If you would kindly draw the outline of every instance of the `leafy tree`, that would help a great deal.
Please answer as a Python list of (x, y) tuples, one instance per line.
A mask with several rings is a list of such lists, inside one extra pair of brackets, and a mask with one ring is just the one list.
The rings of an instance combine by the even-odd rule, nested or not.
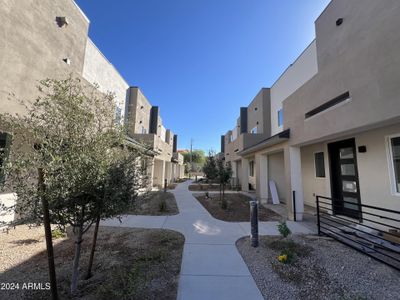
[(134, 148), (124, 147), (114, 151), (115, 159), (110, 165), (107, 174), (97, 183), (96, 196), (98, 201), (97, 206), (98, 212), (93, 236), (92, 247), (86, 274), (86, 280), (92, 276), (92, 269), (98, 233), (99, 224), (101, 219), (106, 219), (124, 213), (131, 207), (141, 190), (147, 187), (149, 183), (149, 179), (145, 165), (139, 164), (139, 162), (148, 159), (143, 152)]
[(225, 163), (222, 159), (218, 159), (217, 162), (218, 175), (218, 179), (220, 184), (220, 194), (221, 208), (223, 209), (227, 209), (227, 203), (225, 197), (225, 187), (227, 183), (228, 183), (232, 176), (232, 171), (230, 163), (225, 164)]
[(213, 180), (217, 178), (218, 174), (217, 164), (216, 162), (214, 153), (211, 151), (209, 151), (209, 154), (205, 161), (205, 163), (203, 167), (203, 172), (208, 180)]
[(205, 162), (206, 158), (205, 154), (203, 150), (196, 149), (196, 150), (191, 151), (193, 152), (187, 151), (181, 152), (184, 158), (184, 164), (188, 166), (187, 169), (188, 173), (193, 172), (200, 172)]
[[(124, 205), (129, 202), (125, 194), (134, 190), (135, 181), (124, 190), (122, 184), (116, 185), (112, 182), (118, 179), (127, 185), (130, 175), (125, 167), (126, 159), (119, 160), (121, 150), (120, 145), (124, 145), (124, 129), (114, 122), (114, 106), (113, 95), (99, 93), (96, 87), (85, 87), (78, 79), (69, 78), (62, 80), (49, 79), (42, 81), (39, 87), (41, 94), (31, 105), (26, 105), (26, 115), (0, 115), (0, 121), (14, 136), (14, 144), (19, 146), (12, 149), (10, 158), (6, 164), (7, 186), (16, 192), (18, 198), (16, 212), (24, 221), (39, 222), (46, 219), (47, 214), (52, 224), (56, 224), (60, 227), (72, 226), (75, 246), (71, 284), (71, 293), (75, 294), (77, 290), (78, 276), (82, 239), (93, 223), (99, 219), (120, 213)], [(113, 194), (120, 190), (124, 197), (118, 197)], [(137, 160), (137, 156), (130, 154), (134, 156), (128, 161)], [(133, 163), (128, 163), (129, 167), (136, 169)], [(49, 241), (52, 247), (51, 234)]]

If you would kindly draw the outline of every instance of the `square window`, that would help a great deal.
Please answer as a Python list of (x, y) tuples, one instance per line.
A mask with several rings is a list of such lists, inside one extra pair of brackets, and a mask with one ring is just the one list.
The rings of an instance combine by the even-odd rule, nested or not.
[(396, 193), (400, 193), (400, 136), (396, 136), (398, 137), (394, 137), (390, 138), (389, 142), (390, 150), (390, 156), (392, 173), (393, 191)]
[(278, 125), (279, 127), (283, 126), (283, 110), (281, 109), (279, 110), (278, 111)]
[(315, 166), (315, 173), (317, 178), (325, 178), (325, 169), (324, 158), (324, 154), (323, 152), (319, 152), (314, 154)]

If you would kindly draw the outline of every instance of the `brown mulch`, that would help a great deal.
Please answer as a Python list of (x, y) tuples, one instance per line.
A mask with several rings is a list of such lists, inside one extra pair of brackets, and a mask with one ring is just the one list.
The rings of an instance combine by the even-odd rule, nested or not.
[[(228, 193), (224, 195), (228, 205), (226, 210), (221, 208), (220, 198), (219, 194), (210, 194), (209, 198), (206, 197), (205, 194), (194, 194), (194, 196), (207, 210), (214, 218), (225, 221), (234, 222), (242, 222), (249, 221), (250, 217), (250, 208), (249, 203), (252, 199), (245, 195), (238, 193)], [(260, 204), (258, 214), (260, 221), (281, 221), (282, 217), (273, 211), (264, 207)]]
[[(121, 228), (111, 227), (100, 227), (93, 269), (93, 276), (87, 280), (83, 280), (90, 251), (92, 230), (85, 234), (83, 242), (80, 269), (79, 294), (72, 298), (69, 293), (74, 243), (69, 237), (61, 238), (54, 241), (54, 248), (57, 279), (60, 299), (176, 299), (184, 239), (181, 234), (170, 230)], [(0, 233), (0, 283), (18, 283), (19, 287), (13, 290), (7, 289), (0, 289), (0, 299), (50, 299), (50, 291), (45, 289), (23, 289), (24, 283), (40, 283), (44, 285), (49, 282), (48, 275), (47, 258), (43, 227), (37, 227), (30, 229), (24, 224), (14, 229), (10, 230), (9, 234)]]
[(153, 191), (141, 196), (136, 199), (132, 209), (127, 214), (144, 215), (158, 215), (156, 216), (165, 215), (175, 215), (179, 213), (179, 210), (176, 201), (175, 197), (172, 193), (168, 192), (158, 191)]

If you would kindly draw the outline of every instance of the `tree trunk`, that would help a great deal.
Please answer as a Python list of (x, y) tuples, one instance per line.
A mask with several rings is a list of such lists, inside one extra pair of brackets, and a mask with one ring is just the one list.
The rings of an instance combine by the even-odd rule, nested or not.
[(223, 209), (227, 209), (227, 204), (225, 198), (225, 192), (224, 194), (225, 190), (225, 183), (223, 183), (222, 186), (222, 207)]
[[(45, 232), (46, 245), (47, 251), (49, 271), (50, 283), (51, 292), (53, 300), (57, 300), (58, 298), (57, 286), (55, 266), (54, 260), (54, 256), (52, 238), (50, 219), (49, 212), (49, 205), (47, 199), (42, 195), (41, 199), (42, 203), (43, 215), (43, 221)], [(43, 169), (38, 169), (38, 189), (43, 192), (45, 190)]]
[(87, 272), (85, 279), (89, 279), (92, 275), (92, 273), (91, 272), (94, 258), (95, 250), (97, 239), (99, 226), (100, 220), (100, 214), (97, 218), (94, 232), (91, 251), (88, 267)]
[(81, 247), (83, 232), (83, 224), (77, 228), (78, 230), (79, 231), (75, 233), (75, 249), (73, 265), (73, 270), (71, 282), (71, 291), (70, 291), (72, 295), (76, 294), (77, 290), (78, 283), (79, 267), (79, 263), (81, 251)]

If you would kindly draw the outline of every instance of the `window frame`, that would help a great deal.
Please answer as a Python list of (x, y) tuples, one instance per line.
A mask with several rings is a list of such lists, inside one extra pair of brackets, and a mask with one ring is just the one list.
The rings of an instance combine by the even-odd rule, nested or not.
[(255, 127), (251, 129), (250, 133), (253, 134), (257, 134), (258, 126), (255, 126)]
[[(326, 179), (326, 172), (325, 155), (325, 151), (317, 151), (313, 153), (314, 169), (314, 177), (317, 179)], [(323, 157), (323, 171), (324, 175), (323, 177), (319, 176), (317, 176), (317, 172), (316, 155), (322, 153)]]
[(395, 134), (386, 136), (386, 141), (385, 141), (387, 153), (388, 165), (389, 176), (390, 186), (392, 196), (400, 197), (400, 191), (398, 191), (398, 188), (396, 179), (396, 175), (394, 167), (394, 158), (391, 140), (395, 138), (400, 138), (400, 133)]

